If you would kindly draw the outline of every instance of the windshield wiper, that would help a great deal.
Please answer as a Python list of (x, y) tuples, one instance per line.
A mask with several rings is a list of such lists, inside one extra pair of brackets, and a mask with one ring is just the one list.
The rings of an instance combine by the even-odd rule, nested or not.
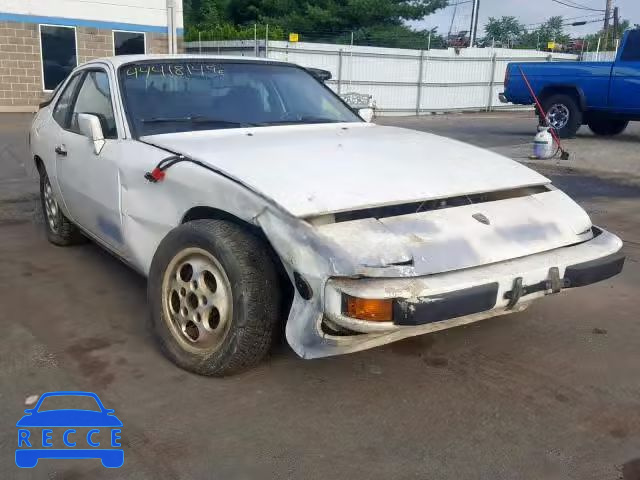
[(246, 127), (256, 126), (256, 124), (249, 123), (235, 122), (203, 116), (187, 116), (185, 117), (154, 117), (147, 119), (140, 119), (141, 122), (145, 124), (164, 123), (183, 123), (206, 124), (213, 124), (222, 126), (237, 127), (241, 128)]
[(260, 125), (265, 126), (271, 125), (302, 124), (309, 124), (332, 123), (339, 123), (343, 121), (329, 118), (313, 116), (305, 116), (297, 119), (283, 120), (268, 122), (260, 123)]

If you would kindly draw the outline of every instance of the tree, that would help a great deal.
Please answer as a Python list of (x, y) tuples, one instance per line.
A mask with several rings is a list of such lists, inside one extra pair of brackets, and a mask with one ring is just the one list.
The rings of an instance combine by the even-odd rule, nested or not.
[[(611, 25), (608, 35), (609, 42), (607, 42), (608, 47), (615, 49), (616, 45), (615, 39), (621, 39), (625, 31), (631, 28), (631, 24), (629, 20), (624, 20), (619, 23), (618, 29), (616, 31)], [(594, 34), (585, 36), (585, 44), (588, 44), (591, 50), (595, 49), (600, 38), (601, 42), (601, 46), (604, 47), (604, 40), (605, 34), (604, 30), (601, 30)], [(635, 28), (638, 28), (637, 24)]]
[(525, 31), (524, 26), (518, 21), (516, 17), (510, 16), (504, 16), (498, 19), (494, 17), (490, 17), (488, 22), (485, 27), (485, 34), (486, 32), (485, 42), (490, 43), (495, 40), (504, 43), (512, 43), (520, 38)]
[(228, 9), (230, 21), (236, 24), (257, 23), (268, 22), (285, 26), (295, 30), (332, 28), (336, 30), (355, 30), (359, 28), (383, 25), (403, 25), (403, 20), (418, 20), (447, 5), (447, 0), (324, 0), (318, 1), (282, 0), (230, 0)]
[(355, 42), (409, 48), (426, 48), (430, 32), (433, 47), (440, 45), (441, 37), (434, 32), (414, 30), (404, 23), (409, 20), (418, 20), (447, 5), (448, 0), (245, 0), (184, 0), (185, 22), (188, 37), (193, 37), (195, 31), (211, 31), (219, 27), (219, 23), (227, 23), (235, 28), (256, 24), (269, 24), (271, 28), (300, 33), (302, 40), (323, 41), (350, 41), (352, 31)]
[(565, 25), (563, 16), (554, 16), (548, 20), (535, 31), (536, 36), (539, 32), (540, 40), (545, 46), (549, 42), (554, 42), (560, 44), (567, 44), (570, 40), (570, 36), (564, 31)]
[(184, 17), (185, 25), (189, 27), (198, 27), (211, 26), (222, 23), (227, 21), (226, 11), (228, 7), (228, 0), (183, 0)]
[(537, 28), (529, 31), (525, 31), (521, 37), (518, 46), (519, 48), (536, 49), (546, 49), (549, 42), (554, 42), (559, 45), (566, 45), (570, 42), (571, 38), (565, 31), (566, 24), (564, 18), (560, 16), (553, 16)]
[(548, 43), (553, 41), (558, 44), (566, 44), (570, 41), (570, 37), (565, 31), (565, 22), (562, 16), (556, 16), (550, 18), (535, 29), (527, 30), (524, 25), (520, 24), (515, 17), (490, 18), (488, 23), (485, 28), (487, 34), (484, 41), (487, 45), (491, 45), (494, 41), (516, 48), (536, 49), (546, 47)]

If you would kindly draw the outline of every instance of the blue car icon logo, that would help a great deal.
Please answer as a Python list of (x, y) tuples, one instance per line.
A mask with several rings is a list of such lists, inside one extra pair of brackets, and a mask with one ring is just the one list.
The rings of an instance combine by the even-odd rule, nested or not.
[[(62, 391), (45, 393), (39, 399), (34, 408), (25, 410), (26, 415), (17, 422), (18, 432), (18, 447), (15, 452), (15, 464), (21, 468), (34, 468), (40, 459), (100, 459), (105, 468), (120, 468), (124, 462), (124, 452), (120, 444), (122, 423), (114, 414), (114, 410), (106, 409), (96, 393), (86, 392)], [(61, 402), (88, 405), (90, 409), (70, 408), (51, 409), (46, 407)]]

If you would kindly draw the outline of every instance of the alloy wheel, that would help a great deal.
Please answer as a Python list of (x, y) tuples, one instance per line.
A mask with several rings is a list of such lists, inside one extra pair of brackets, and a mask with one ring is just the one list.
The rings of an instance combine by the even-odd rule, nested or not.
[(547, 113), (547, 119), (549, 124), (557, 131), (562, 129), (568, 124), (570, 117), (570, 110), (566, 105), (562, 104), (553, 104), (549, 109)]
[(220, 347), (229, 332), (233, 312), (232, 293), (229, 280), (221, 264), (211, 253), (199, 248), (188, 248), (179, 252), (172, 260), (165, 271), (162, 290), (162, 300), (165, 319), (174, 338), (186, 349), (200, 351), (215, 351)]
[(47, 221), (50, 229), (53, 233), (57, 233), (59, 228), (59, 207), (53, 195), (52, 189), (49, 180), (47, 176), (44, 180), (43, 192), (45, 213)]

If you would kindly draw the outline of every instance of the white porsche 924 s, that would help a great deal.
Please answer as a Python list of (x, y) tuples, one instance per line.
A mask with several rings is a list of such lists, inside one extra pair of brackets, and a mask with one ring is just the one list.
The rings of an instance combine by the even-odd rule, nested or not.
[(619, 274), (624, 264), (621, 239), (592, 224), (586, 212), (542, 175), (497, 154), (436, 135), (368, 123), (307, 70), (293, 64), (255, 59), (187, 56), (124, 56), (92, 61), (75, 69), (37, 113), (30, 132), (30, 152), (40, 174), (42, 203), (50, 242), (68, 246), (89, 237), (148, 277), (148, 296), (154, 332), (164, 352), (180, 367), (205, 375), (226, 375), (254, 365), (264, 357), (287, 314), (286, 336), (293, 349), (305, 359), (347, 353), (524, 309), (531, 301), (565, 289), (587, 285)]

